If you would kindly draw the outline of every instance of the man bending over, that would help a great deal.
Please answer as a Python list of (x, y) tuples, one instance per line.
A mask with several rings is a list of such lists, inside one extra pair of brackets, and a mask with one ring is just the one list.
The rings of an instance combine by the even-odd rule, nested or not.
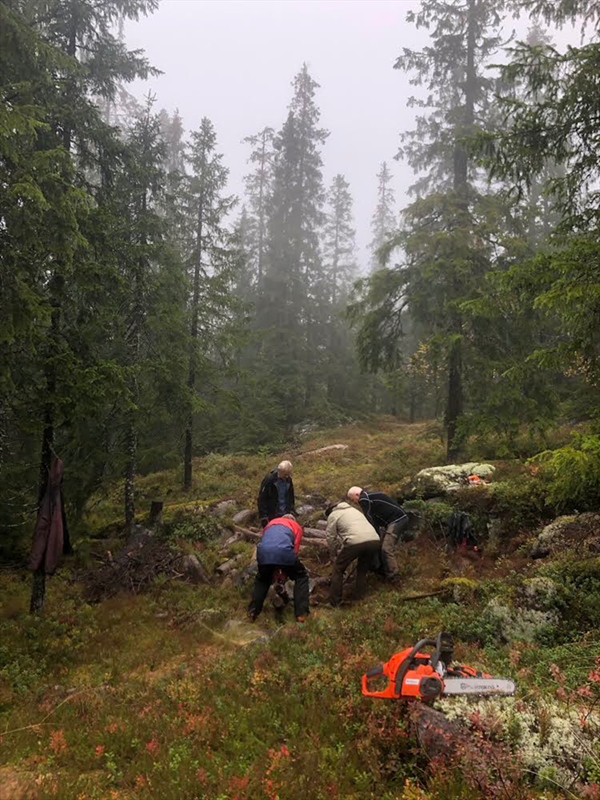
[(264, 602), (276, 573), (280, 570), (294, 582), (294, 607), (297, 622), (304, 623), (309, 612), (309, 577), (305, 567), (297, 557), (304, 529), (292, 518), (282, 517), (274, 519), (266, 525), (256, 551), (258, 570), (254, 585), (252, 598), (248, 608), (248, 616), (253, 622), (262, 611)]
[(399, 575), (399, 570), (395, 554), (395, 550), (399, 540), (408, 527), (409, 519), (404, 509), (383, 492), (365, 490), (360, 487), (354, 486), (348, 492), (348, 498), (360, 507), (367, 518), (377, 530), (384, 530), (381, 545), (381, 554), (384, 576), (389, 580), (396, 581)]
[(332, 557), (334, 551), (341, 545), (333, 564), (330, 592), (330, 604), (336, 606), (341, 602), (344, 572), (353, 561), (357, 560), (355, 597), (359, 599), (364, 593), (366, 586), (366, 576), (374, 556), (379, 551), (380, 539), (375, 529), (360, 510), (346, 502), (341, 502), (327, 509), (328, 522), (326, 534)]

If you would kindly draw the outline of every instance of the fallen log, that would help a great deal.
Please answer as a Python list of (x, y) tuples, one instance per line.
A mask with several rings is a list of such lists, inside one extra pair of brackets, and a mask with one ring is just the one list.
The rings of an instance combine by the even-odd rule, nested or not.
[(337, 451), (342, 452), (348, 449), (350, 446), (343, 444), (334, 444), (303, 453), (297, 454), (296, 459), (309, 456), (320, 455), (324, 453)]
[(324, 540), (326, 539), (326, 535), (325, 531), (316, 528), (308, 527), (304, 527), (304, 537)]
[(219, 549), (222, 551), (225, 550), (235, 543), (243, 538), (241, 533), (236, 533), (227, 538), (222, 544)]
[[(321, 551), (328, 551), (328, 545), (326, 541), (320, 538), (307, 538), (303, 537), (300, 547), (300, 550), (307, 549), (315, 549)], [(241, 533), (245, 540), (254, 543), (258, 543), (262, 536), (262, 534), (236, 526), (234, 530)]]
[(402, 601), (407, 601), (418, 600), (432, 597), (441, 595), (446, 593), (449, 591), (446, 589), (438, 589), (438, 590), (431, 592), (415, 595), (403, 596), (399, 598)]

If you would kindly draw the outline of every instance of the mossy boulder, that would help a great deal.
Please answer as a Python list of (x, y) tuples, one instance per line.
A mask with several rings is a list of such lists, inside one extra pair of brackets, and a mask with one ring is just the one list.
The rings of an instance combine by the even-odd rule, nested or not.
[(576, 553), (583, 550), (589, 550), (588, 544), (595, 541), (600, 533), (600, 514), (591, 512), (579, 514), (560, 516), (542, 529), (535, 540), (531, 549), (531, 557), (537, 559), (555, 555), (568, 550)]
[(452, 577), (444, 579), (441, 583), (441, 587), (447, 590), (453, 602), (460, 604), (468, 604), (473, 602), (476, 598), (478, 591), (478, 582), (474, 580), (463, 577)]
[(486, 607), (485, 615), (498, 626), (501, 638), (507, 643), (516, 642), (533, 643), (541, 633), (550, 626), (556, 625), (559, 621), (557, 613), (552, 611), (542, 611), (537, 609), (520, 607), (512, 607), (505, 604), (498, 598), (493, 598)]
[(418, 472), (412, 480), (404, 482), (398, 489), (398, 494), (405, 499), (412, 499), (416, 497), (428, 498), (444, 496), (464, 486), (464, 481), (471, 475), (476, 475), (484, 480), (490, 480), (493, 476), (495, 469), (494, 465), (477, 462), (467, 462), (462, 464), (456, 464), (427, 468)]

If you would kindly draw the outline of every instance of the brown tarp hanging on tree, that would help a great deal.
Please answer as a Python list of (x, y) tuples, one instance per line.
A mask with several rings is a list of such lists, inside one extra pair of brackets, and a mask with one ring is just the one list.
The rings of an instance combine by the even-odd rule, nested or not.
[(64, 466), (62, 459), (53, 457), (47, 485), (39, 506), (28, 567), (35, 572), (40, 572), (45, 575), (52, 575), (56, 570), (61, 556), (71, 551), (65, 512), (62, 485)]

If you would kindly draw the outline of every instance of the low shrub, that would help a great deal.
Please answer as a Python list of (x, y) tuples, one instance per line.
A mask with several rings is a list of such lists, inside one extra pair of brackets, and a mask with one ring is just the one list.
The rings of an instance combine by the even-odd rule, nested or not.
[(212, 512), (207, 511), (189, 515), (182, 512), (177, 515), (169, 525), (165, 527), (164, 533), (167, 538), (173, 540), (178, 539), (193, 543), (198, 542), (207, 542), (212, 541), (222, 535), (223, 529), (219, 520)]
[(600, 616), (600, 557), (591, 559), (555, 561), (540, 567), (538, 574), (553, 580), (557, 589), (551, 605), (559, 613), (561, 621), (559, 628), (560, 634), (563, 641), (571, 639), (582, 632), (593, 631), (597, 629)]
[(420, 521), (421, 527), (425, 527), (437, 535), (443, 535), (447, 530), (449, 518), (456, 508), (444, 501), (426, 501), (417, 499), (403, 502), (403, 508), (416, 514)]
[(548, 502), (560, 510), (569, 509), (585, 510), (597, 508), (600, 485), (600, 435), (584, 434), (576, 432), (572, 438), (572, 443), (555, 450), (546, 450), (534, 457), (533, 462), (540, 465), (545, 484), (545, 491)]
[(522, 476), (516, 481), (501, 481), (492, 485), (492, 503), (489, 514), (503, 518), (505, 532), (509, 535), (525, 529), (537, 527), (542, 519), (550, 515), (551, 511), (546, 502), (544, 488), (541, 482), (532, 476)]

